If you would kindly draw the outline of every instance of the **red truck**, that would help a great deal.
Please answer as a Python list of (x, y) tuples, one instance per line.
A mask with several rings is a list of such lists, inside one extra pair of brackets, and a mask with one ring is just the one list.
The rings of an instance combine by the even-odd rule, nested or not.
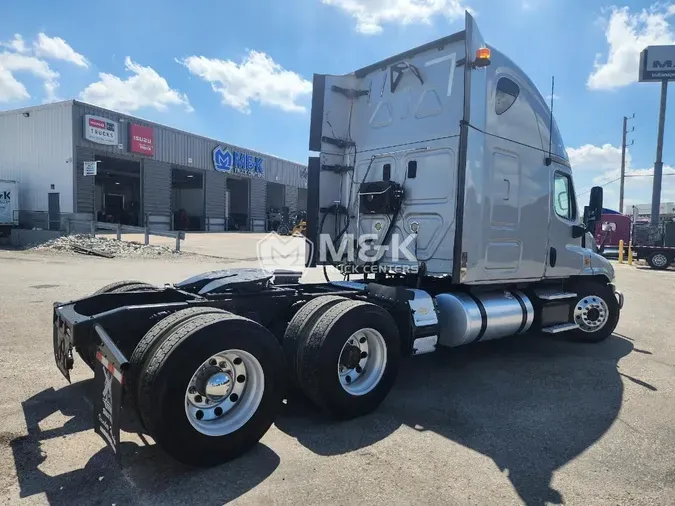
[(632, 225), (630, 216), (624, 215), (609, 209), (603, 209), (601, 220), (596, 224), (595, 235), (595, 239), (601, 254), (606, 257), (618, 257), (619, 245), (620, 240), (624, 240), (624, 254), (627, 254), (627, 250), (631, 235), (631, 229)]

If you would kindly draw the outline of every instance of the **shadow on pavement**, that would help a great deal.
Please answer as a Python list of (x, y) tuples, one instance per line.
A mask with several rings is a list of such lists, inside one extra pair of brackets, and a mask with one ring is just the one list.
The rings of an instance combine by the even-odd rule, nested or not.
[[(83, 431), (93, 431), (91, 401), (87, 401), (92, 381), (83, 381), (58, 390), (47, 389), (22, 403), (29, 435), (14, 438), (10, 443), (14, 458), (22, 498), (44, 493), (49, 504), (138, 504), (146, 500), (162, 504), (224, 504), (242, 495), (269, 477), (279, 464), (279, 456), (260, 442), (252, 451), (228, 464), (208, 469), (192, 469), (179, 464), (161, 452), (156, 445), (141, 446), (130, 442), (123, 442), (121, 446), (122, 467), (116, 461), (112, 452), (106, 446), (93, 455), (83, 467), (53, 477), (40, 468), (47, 460), (58, 462), (63, 456), (42, 450), (43, 443), (55, 438), (66, 438)], [(56, 412), (71, 417), (63, 426), (42, 431), (39, 425)], [(134, 431), (135, 421), (127, 418), (122, 425), (124, 431)]]
[[(595, 443), (610, 427), (619, 414), (624, 389), (617, 367), (618, 361), (632, 351), (634, 345), (626, 339), (614, 335), (601, 344), (581, 344), (537, 336), (507, 339), (451, 350), (440, 350), (434, 354), (403, 361), (395, 387), (378, 410), (369, 416), (342, 423), (328, 422), (305, 401), (295, 397), (291, 398), (275, 425), (314, 452), (321, 455), (338, 455), (371, 445), (387, 437), (403, 424), (421, 431), (431, 431), (491, 458), (502, 471), (508, 470), (508, 477), (525, 504), (564, 503), (562, 495), (551, 487), (552, 474)], [(452, 480), (451, 469), (445, 479)]]

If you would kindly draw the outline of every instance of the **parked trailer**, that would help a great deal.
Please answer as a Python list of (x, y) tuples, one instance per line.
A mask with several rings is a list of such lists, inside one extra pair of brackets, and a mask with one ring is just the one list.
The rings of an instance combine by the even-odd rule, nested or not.
[[(122, 404), (137, 415), (145, 429), (170, 456), (189, 465), (212, 466), (228, 460), (252, 448), (273, 422), (288, 385), (293, 385), (329, 415), (344, 420), (370, 413), (385, 399), (395, 381), (401, 359), (450, 347), (527, 333), (562, 334), (583, 342), (604, 341), (617, 326), (624, 298), (614, 287), (612, 265), (593, 250), (593, 232), (602, 212), (602, 188), (593, 188), (583, 221), (578, 214), (570, 167), (562, 140), (544, 99), (524, 73), (506, 56), (485, 44), (472, 17), (467, 12), (465, 30), (344, 76), (314, 75), (309, 149), (321, 154), (308, 160), (308, 238), (320, 247), (310, 263), (331, 263), (346, 273), (364, 273), (364, 280), (300, 284), (297, 276), (249, 269), (226, 270), (202, 274), (176, 284), (159, 287), (136, 281), (116, 282), (83, 299), (53, 305), (54, 354), (58, 368), (69, 379), (75, 352), (94, 370), (97, 393), (94, 427), (119, 457), (119, 421)], [(399, 259), (388, 250), (383, 257), (349, 256), (354, 238), (369, 234), (358, 251), (390, 244), (395, 238), (414, 243), (415, 257)], [(333, 245), (334, 256), (324, 256)]]
[(639, 222), (633, 224), (633, 251), (638, 258), (646, 260), (651, 269), (662, 270), (666, 269), (671, 265), (675, 263), (675, 222), (662, 222), (658, 224), (644, 223)]
[(0, 237), (8, 236), (13, 228), (19, 225), (19, 191), (18, 182), (10, 180), (6, 180), (0, 179)]

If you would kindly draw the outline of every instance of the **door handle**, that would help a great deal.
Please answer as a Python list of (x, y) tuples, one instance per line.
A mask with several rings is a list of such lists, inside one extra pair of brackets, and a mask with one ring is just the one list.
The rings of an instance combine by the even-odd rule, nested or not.
[(509, 200), (510, 196), (510, 182), (508, 179), (504, 179), (504, 181), (506, 184), (506, 196), (502, 199), (505, 200)]

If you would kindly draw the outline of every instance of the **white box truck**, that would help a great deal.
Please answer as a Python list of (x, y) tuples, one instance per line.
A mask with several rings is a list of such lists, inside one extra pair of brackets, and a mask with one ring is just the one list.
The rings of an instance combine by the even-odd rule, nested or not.
[(206, 466), (229, 460), (253, 447), (274, 421), (290, 381), (329, 415), (345, 420), (376, 410), (393, 386), (402, 358), (509, 336), (560, 334), (577, 341), (601, 342), (612, 334), (619, 320), (624, 297), (615, 289), (613, 266), (597, 252), (591, 233), (602, 214), (602, 188), (594, 187), (583, 215), (577, 208), (570, 164), (550, 109), (527, 75), (508, 56), (485, 44), (472, 17), (467, 12), (465, 30), (342, 76), (314, 75), (310, 136), (308, 179), (307, 240), (267, 235), (264, 248), (283, 264), (313, 242), (320, 257), (311, 259), (363, 277), (319, 283), (298, 283), (299, 273), (275, 269), (259, 251), (260, 269), (227, 269), (201, 274), (178, 283), (157, 286), (133, 280), (115, 282), (80, 300), (55, 304), (52, 316), (55, 364), (68, 380), (76, 352), (95, 371), (96, 399), (94, 427), (118, 456), (121, 405), (138, 414), (143, 427), (170, 456), (189, 465)]
[(10, 180), (4, 180), (0, 179), (0, 237), (4, 237), (10, 234), (11, 228), (18, 226), (19, 214), (19, 187), (18, 182)]

